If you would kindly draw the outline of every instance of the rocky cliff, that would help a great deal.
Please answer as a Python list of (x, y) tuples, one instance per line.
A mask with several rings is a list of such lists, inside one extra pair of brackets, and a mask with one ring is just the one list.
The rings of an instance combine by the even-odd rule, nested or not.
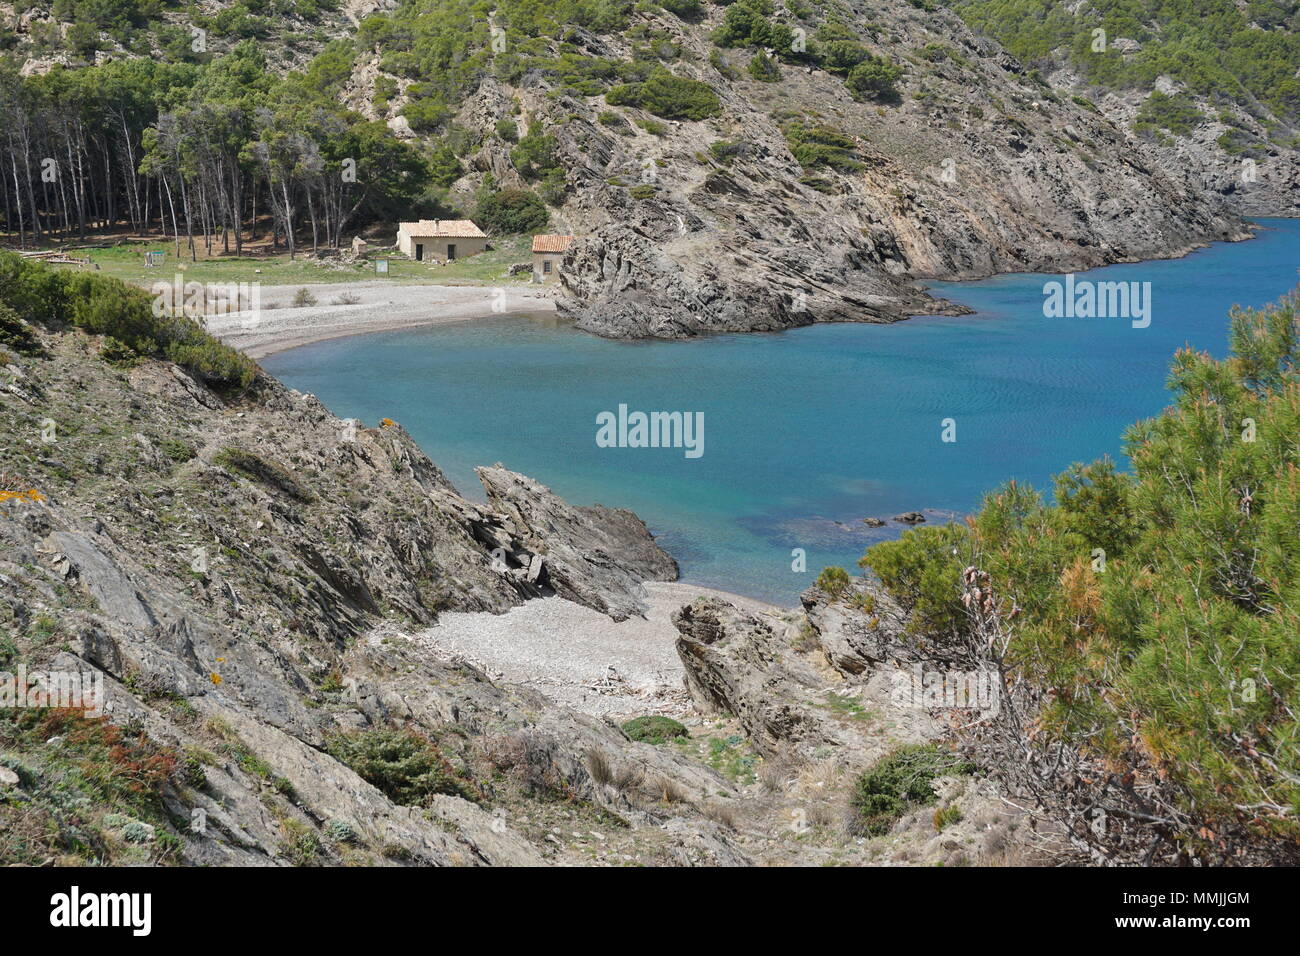
[[(660, 122), (643, 110), (578, 95), (544, 71), (531, 70), (511, 85), (489, 77), (457, 120), (484, 138), (473, 165), (504, 183), (525, 184), (510, 162), (509, 145), (493, 141), (489, 130), (516, 105), (536, 129), (555, 137), (570, 194), (555, 216), (559, 229), (580, 236), (563, 266), (560, 305), (583, 329), (612, 337), (682, 337), (709, 331), (772, 330), (822, 321), (891, 321), (911, 314), (952, 309), (918, 292), (915, 279), (983, 276), (1002, 271), (1057, 271), (1180, 254), (1210, 240), (1243, 238), (1248, 233), (1234, 212), (1190, 182), (1175, 157), (1157, 155), (1089, 104), (1055, 93), (989, 39), (974, 34), (954, 15), (892, 0), (870, 7), (846, 3), (840, 13), (866, 47), (904, 67), (896, 101), (859, 101), (841, 77), (813, 66), (782, 62), (775, 82), (758, 81), (744, 71), (752, 49), (719, 50), (709, 38), (726, 8), (709, 6), (698, 24), (667, 15), (637, 15), (638, 23), (681, 51), (671, 70), (716, 89), (722, 107), (714, 118)], [(798, 123), (812, 123), (846, 137), (852, 157), (835, 165), (801, 165), (794, 152)], [(629, 37), (572, 31), (570, 44), (592, 58), (631, 59), (636, 45)], [(795, 27), (801, 22), (779, 9), (771, 18)]]

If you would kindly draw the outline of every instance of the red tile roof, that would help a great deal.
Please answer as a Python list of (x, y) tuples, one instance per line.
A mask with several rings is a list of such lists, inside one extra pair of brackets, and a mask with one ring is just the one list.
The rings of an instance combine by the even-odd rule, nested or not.
[(416, 222), (405, 222), (400, 224), (400, 230), (411, 236), (443, 238), (486, 238), (485, 234), (470, 220), (421, 220)]
[(567, 251), (575, 237), (571, 235), (558, 235), (548, 234), (533, 236), (532, 251), (535, 253), (558, 253)]

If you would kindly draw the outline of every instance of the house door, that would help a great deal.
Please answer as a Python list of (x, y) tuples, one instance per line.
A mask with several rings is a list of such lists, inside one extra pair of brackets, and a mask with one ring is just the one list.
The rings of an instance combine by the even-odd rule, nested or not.
[(424, 251), (423, 244), (417, 243), (415, 247), (415, 257), (416, 261), (422, 261), (424, 257)]
[(448, 244), (447, 249), (447, 259), (450, 261), (456, 259), (456, 244)]

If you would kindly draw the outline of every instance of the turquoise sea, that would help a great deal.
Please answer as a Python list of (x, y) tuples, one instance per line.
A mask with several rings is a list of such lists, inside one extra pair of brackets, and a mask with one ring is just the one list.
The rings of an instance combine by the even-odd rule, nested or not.
[[(1226, 351), (1227, 311), (1234, 304), (1263, 306), (1300, 283), (1300, 221), (1269, 219), (1251, 242), (1215, 245), (1181, 259), (1112, 266), (1077, 275), (1078, 279), (1151, 282), (1151, 323), (1143, 329), (1122, 318), (1044, 318), (1043, 275), (1007, 275), (970, 283), (931, 283), (935, 292), (973, 308), (974, 316), (918, 318), (892, 325), (825, 325), (772, 334), (723, 335), (684, 342), (614, 342), (576, 332), (551, 318), (511, 317), (329, 341), (271, 356), (261, 364), (292, 387), (315, 394), (337, 414), (373, 424), (386, 416), (400, 421), (466, 495), (482, 498), (472, 467), (500, 461), (545, 483), (574, 504), (597, 502), (636, 510), (680, 563), (684, 580), (791, 604), (825, 564), (852, 567), (867, 544), (900, 533), (899, 524), (869, 530), (860, 519), (928, 508), (933, 522), (974, 509), (984, 493), (1011, 477), (1050, 490), (1050, 477), (1073, 462), (1122, 455), (1121, 433), (1133, 421), (1158, 413), (1168, 400), (1164, 385), (1171, 354), (1184, 344), (1222, 356)], [(598, 447), (597, 414), (630, 410), (703, 412), (704, 454), (689, 459), (681, 448)], [(792, 571), (792, 549), (806, 550), (807, 572)], [(956, 442), (943, 442), (944, 419), (954, 420)]]

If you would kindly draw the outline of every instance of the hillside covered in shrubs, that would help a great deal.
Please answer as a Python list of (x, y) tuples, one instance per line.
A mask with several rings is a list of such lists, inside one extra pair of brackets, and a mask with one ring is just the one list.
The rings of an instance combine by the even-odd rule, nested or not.
[(231, 395), (247, 389), (255, 379), (256, 365), (245, 355), (213, 338), (188, 316), (155, 311), (153, 298), (144, 291), (113, 278), (86, 273), (61, 271), (10, 252), (0, 252), (0, 346), (21, 354), (38, 355), (43, 351), (33, 325), (55, 330), (72, 325), (92, 335), (104, 335), (103, 358), (118, 364), (129, 364), (145, 356), (173, 361), (214, 389)]

